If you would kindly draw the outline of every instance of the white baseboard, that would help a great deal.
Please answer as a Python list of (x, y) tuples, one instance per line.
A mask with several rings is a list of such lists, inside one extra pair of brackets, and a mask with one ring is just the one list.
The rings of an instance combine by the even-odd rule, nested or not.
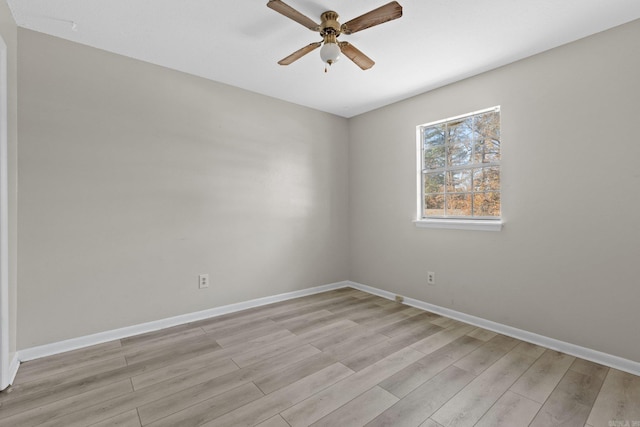
[[(416, 299), (404, 297), (404, 304), (418, 308), (466, 323), (551, 349), (630, 373), (634, 375), (640, 376), (640, 363), (627, 359), (580, 346), (530, 332), (467, 314), (421, 301)], [(358, 283), (347, 281), (350, 287), (394, 301), (396, 294)]]
[[(31, 348), (20, 350), (12, 362), (10, 371), (12, 380), (14, 378), (20, 362), (39, 358), (153, 331), (273, 303), (345, 287), (350, 287), (391, 300), (395, 299), (396, 294), (352, 281), (344, 281), (335, 283), (243, 302), (131, 326)], [(411, 298), (404, 297), (405, 304), (518, 339), (535, 344), (640, 376), (640, 363), (523, 330)]]
[(14, 356), (8, 365), (6, 374), (2, 376), (2, 380), (0, 383), (0, 391), (1, 391), (12, 385), (15, 379), (20, 363), (17, 354), (14, 354)]
[(62, 341), (30, 348), (19, 350), (17, 354), (19, 361), (23, 362), (82, 348), (111, 341), (196, 321), (273, 303), (350, 286), (348, 282), (335, 283), (267, 297), (260, 298), (173, 317), (131, 326)]
[(9, 383), (10, 384), (12, 384), (15, 379), (17, 373), (19, 368), (20, 362), (19, 358), (17, 353), (16, 353), (13, 358), (10, 364), (8, 373)]

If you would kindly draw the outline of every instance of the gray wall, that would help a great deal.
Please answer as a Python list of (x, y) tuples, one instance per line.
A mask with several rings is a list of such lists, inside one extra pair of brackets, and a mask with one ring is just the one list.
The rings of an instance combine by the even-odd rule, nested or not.
[[(352, 280), (561, 340), (639, 361), (640, 288), (639, 161), (640, 75), (640, 20), (353, 119), (350, 123), (350, 264)], [(410, 222), (416, 217), (415, 126), (496, 105), (502, 105), (503, 212), (506, 224), (502, 232), (418, 229)], [(426, 271), (436, 271), (437, 286), (426, 286)]]
[[(19, 29), (20, 140), (19, 154), (20, 278), (18, 347), (24, 348), (228, 304), (348, 279), (347, 120), (34, 32)], [(197, 274), (209, 272), (212, 284), (208, 290), (197, 289)]]
[(17, 27), (8, 6), (5, 1), (0, 1), (0, 33), (7, 46), (8, 125), (8, 148), (8, 210), (9, 232), (9, 333), (9, 356), (12, 361), (16, 351), (17, 319), (17, 134), (18, 130), (17, 113)]

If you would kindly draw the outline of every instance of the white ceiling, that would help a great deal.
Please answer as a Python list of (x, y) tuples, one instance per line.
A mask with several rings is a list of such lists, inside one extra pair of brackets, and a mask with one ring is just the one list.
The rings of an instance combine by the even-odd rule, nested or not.
[[(267, 0), (236, 1), (196, 0), (7, 0), (19, 26), (217, 81), (345, 117), (350, 117), (628, 22), (640, 18), (640, 0), (398, 0), (405, 10), (402, 18), (339, 39), (349, 41), (377, 62), (371, 70), (363, 71), (344, 57), (326, 73), (318, 51), (312, 52), (288, 67), (278, 66), (277, 61), (309, 43), (320, 40), (319, 35), (266, 7)], [(318, 22), (320, 14), (326, 10), (336, 10), (344, 22), (384, 4), (390, 0), (283, 0), (288, 4)]]

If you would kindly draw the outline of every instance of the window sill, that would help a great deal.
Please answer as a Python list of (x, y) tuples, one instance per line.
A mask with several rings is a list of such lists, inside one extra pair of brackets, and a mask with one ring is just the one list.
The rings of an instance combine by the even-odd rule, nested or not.
[(421, 228), (450, 229), (485, 231), (501, 231), (503, 223), (503, 220), (471, 220), (449, 219), (422, 219), (413, 221), (416, 227)]

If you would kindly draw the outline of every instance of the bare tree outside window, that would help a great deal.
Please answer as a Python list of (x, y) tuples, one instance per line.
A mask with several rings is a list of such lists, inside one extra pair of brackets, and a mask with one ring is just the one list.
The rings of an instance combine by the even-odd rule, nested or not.
[(500, 219), (501, 213), (500, 178), (500, 108), (496, 107), (488, 110), (420, 126), (422, 173), (422, 218)]

